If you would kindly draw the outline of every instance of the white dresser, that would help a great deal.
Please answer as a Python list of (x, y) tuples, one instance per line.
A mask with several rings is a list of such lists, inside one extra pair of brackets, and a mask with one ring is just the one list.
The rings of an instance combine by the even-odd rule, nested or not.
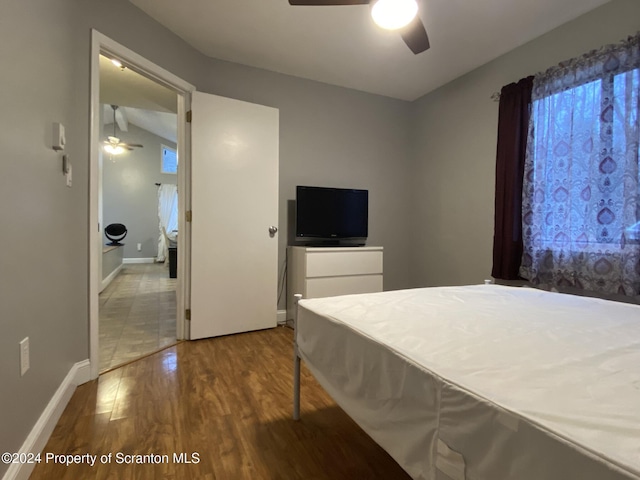
[(314, 298), (361, 293), (380, 292), (383, 288), (383, 247), (288, 247), (287, 268), (287, 319), (292, 319), (294, 314), (294, 294), (302, 294), (303, 298)]

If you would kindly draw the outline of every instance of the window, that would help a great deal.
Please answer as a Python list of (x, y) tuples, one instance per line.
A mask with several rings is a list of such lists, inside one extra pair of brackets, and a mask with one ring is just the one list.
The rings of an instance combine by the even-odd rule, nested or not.
[(638, 118), (640, 102), (640, 51), (637, 36), (634, 48), (624, 49), (619, 46), (597, 52), (560, 66), (536, 77), (534, 83), (524, 176), (522, 221), (524, 250), (520, 272), (522, 276), (536, 283), (575, 287), (609, 293), (640, 295), (640, 248), (638, 244), (640, 213), (639, 153), (640, 129)]
[(172, 174), (177, 174), (178, 160), (176, 149), (163, 145), (161, 147), (161, 173)]

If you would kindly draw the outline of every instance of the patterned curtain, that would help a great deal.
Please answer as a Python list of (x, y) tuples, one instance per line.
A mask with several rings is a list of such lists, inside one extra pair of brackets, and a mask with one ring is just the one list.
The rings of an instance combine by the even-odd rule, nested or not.
[(535, 284), (570, 286), (593, 291), (631, 295), (640, 295), (640, 190), (638, 165), (640, 136), (639, 120), (640, 102), (640, 33), (619, 45), (608, 46), (550, 69), (534, 78), (523, 191), (523, 235), (524, 249), (520, 274)]

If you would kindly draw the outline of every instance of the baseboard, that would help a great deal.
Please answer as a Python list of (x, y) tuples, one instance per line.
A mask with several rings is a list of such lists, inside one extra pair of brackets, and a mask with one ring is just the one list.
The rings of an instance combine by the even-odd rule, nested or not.
[[(73, 365), (39, 418), (20, 449), (18, 453), (40, 453), (44, 448), (59, 419), (75, 390), (77, 386), (90, 380), (90, 360), (84, 360)], [(24, 464), (12, 463), (3, 476), (3, 480), (27, 480), (36, 464)]]
[(148, 257), (150, 258), (124, 258), (123, 260), (123, 264), (140, 264), (155, 263), (156, 258), (152, 257)]
[(109, 274), (106, 278), (102, 280), (100, 291), (100, 293), (113, 281), (123, 268), (123, 265), (121, 264)]
[(278, 310), (277, 313), (277, 323), (280, 327), (281, 326), (286, 324), (286, 310)]

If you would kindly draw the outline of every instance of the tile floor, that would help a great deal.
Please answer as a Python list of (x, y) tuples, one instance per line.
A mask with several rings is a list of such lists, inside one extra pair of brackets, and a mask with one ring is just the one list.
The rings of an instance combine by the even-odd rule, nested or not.
[(176, 343), (176, 279), (170, 279), (167, 264), (125, 264), (120, 273), (99, 296), (99, 327), (100, 371), (102, 372), (135, 359), (169, 345)]

